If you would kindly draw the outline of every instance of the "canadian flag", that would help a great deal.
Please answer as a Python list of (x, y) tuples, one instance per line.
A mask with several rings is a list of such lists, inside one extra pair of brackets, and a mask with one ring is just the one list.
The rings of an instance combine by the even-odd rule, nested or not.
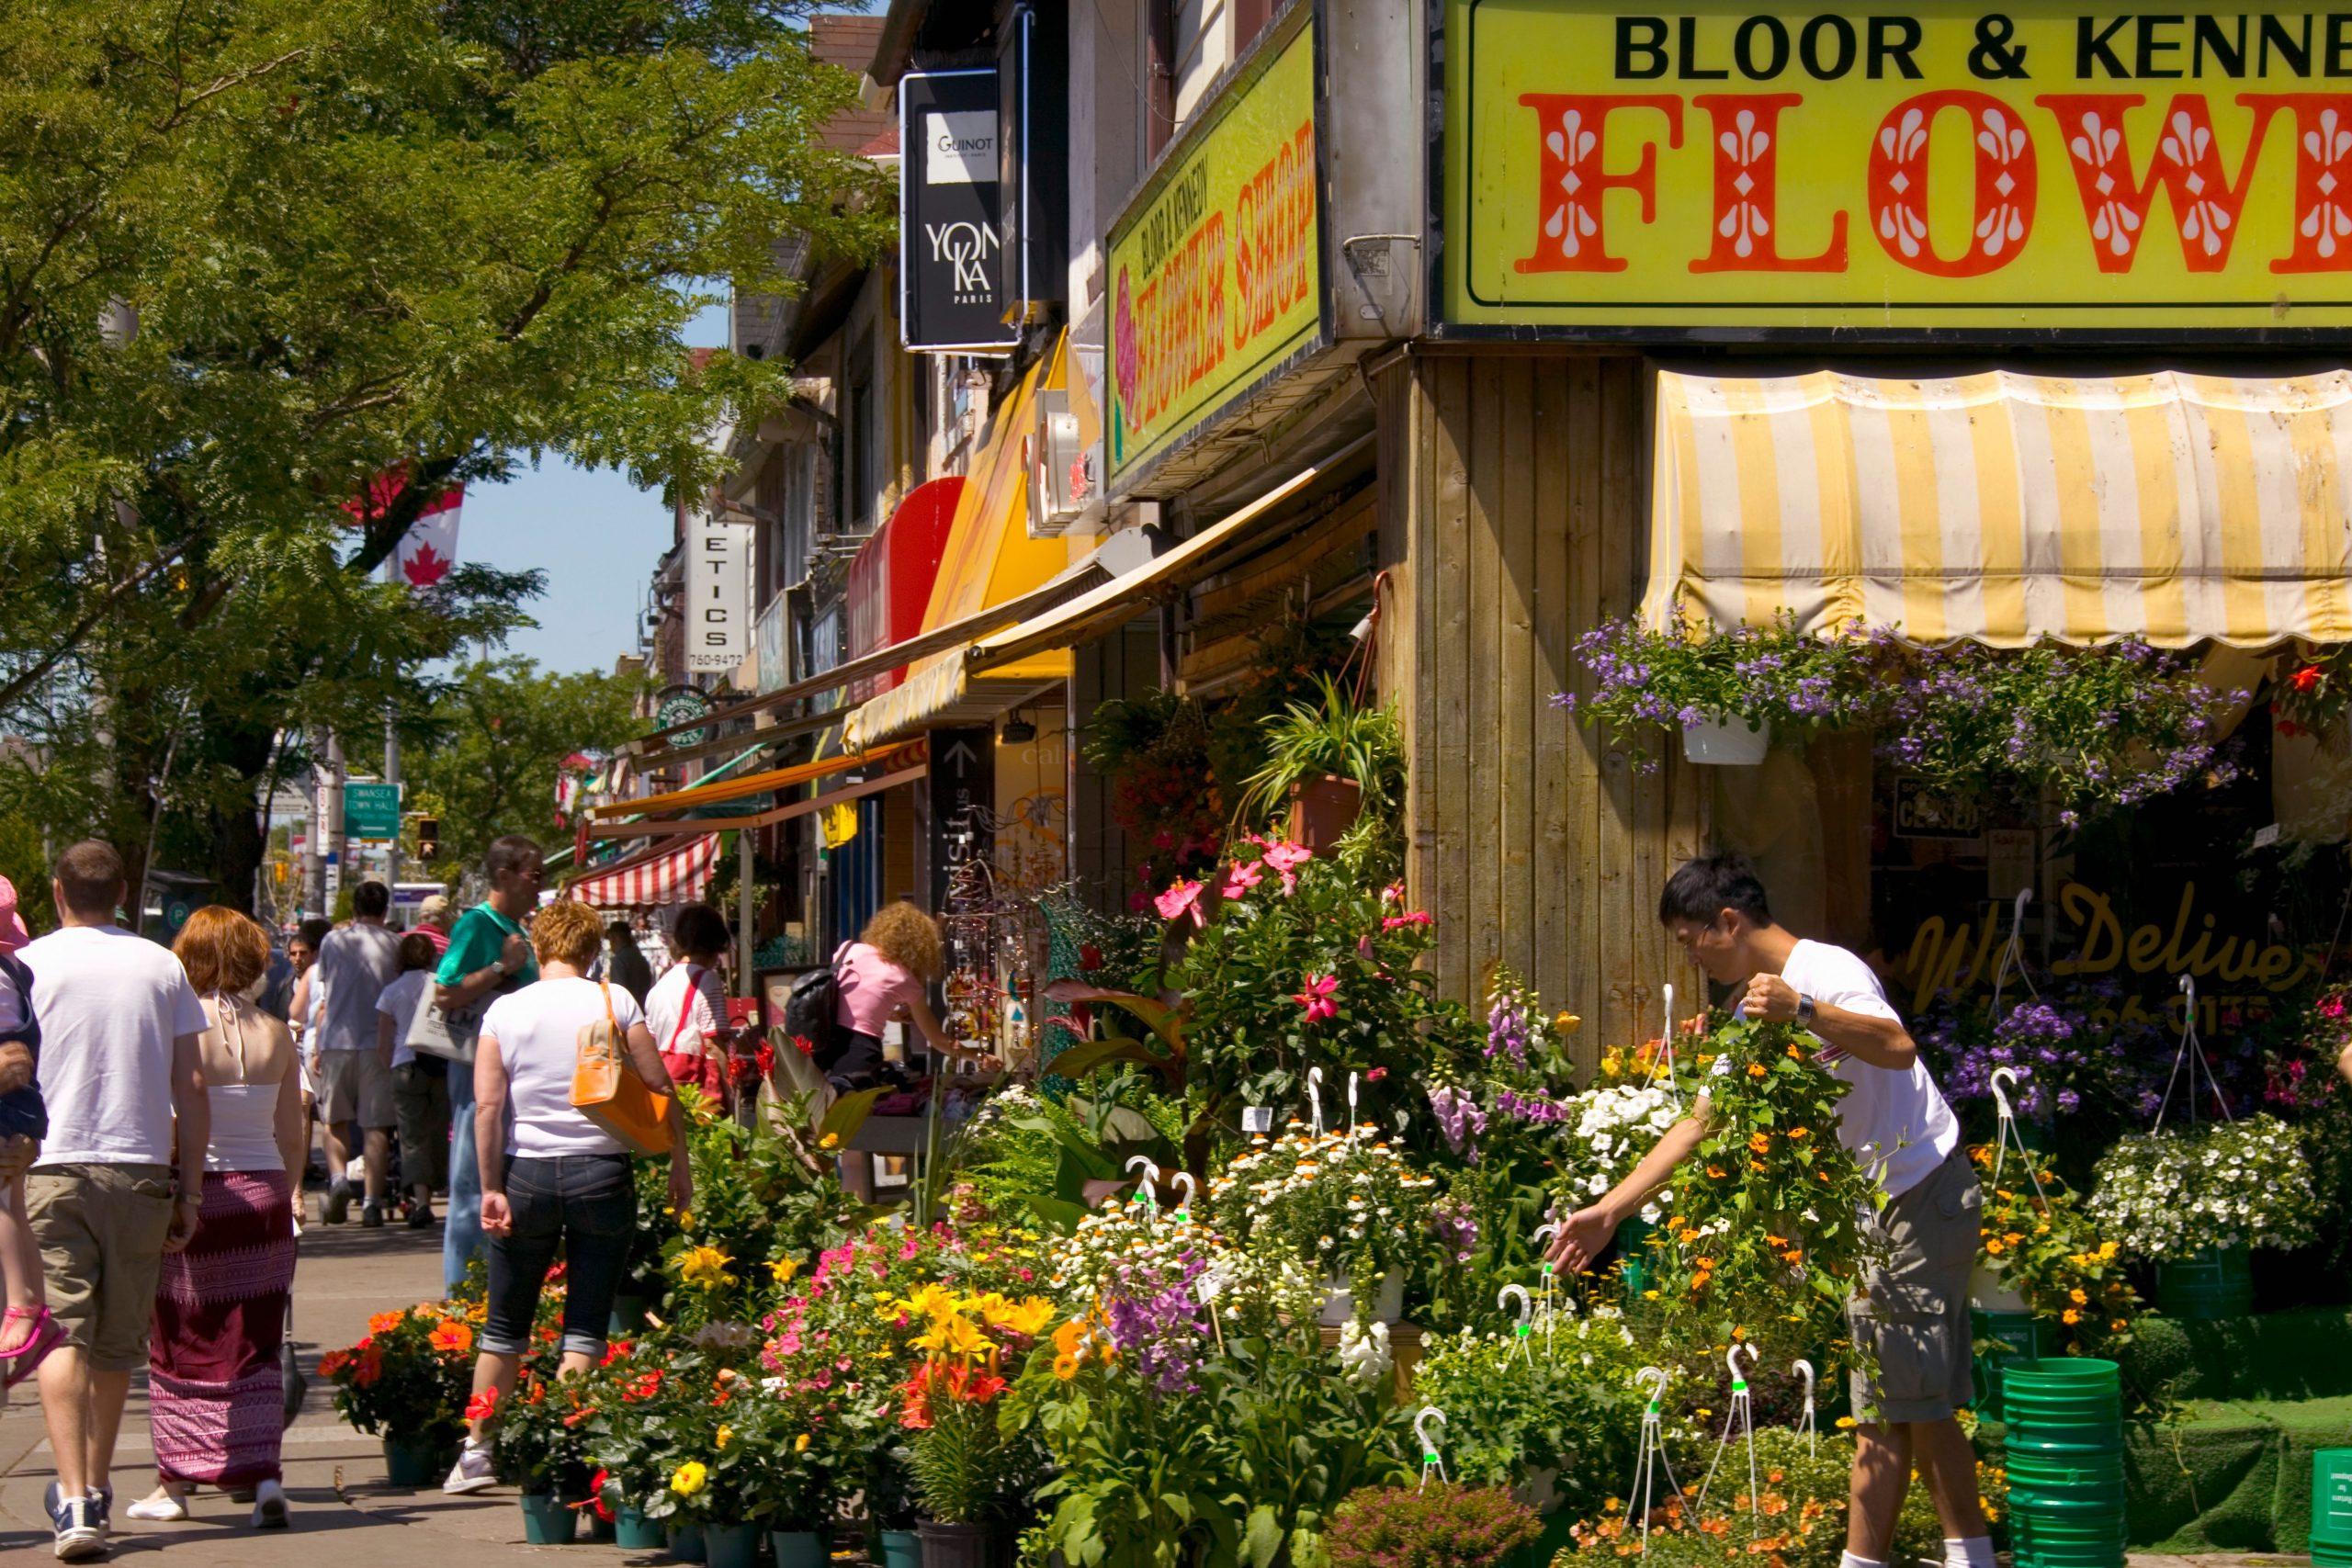
[(388, 579), (419, 590), (432, 587), (446, 576), (457, 561), (458, 526), (464, 494), (463, 486), (456, 486), (431, 501), (402, 537), (387, 563)]

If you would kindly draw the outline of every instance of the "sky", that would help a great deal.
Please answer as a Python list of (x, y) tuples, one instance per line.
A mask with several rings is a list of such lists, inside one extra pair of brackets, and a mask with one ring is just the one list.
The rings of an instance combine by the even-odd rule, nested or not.
[[(655, 563), (672, 537), (673, 525), (657, 490), (639, 490), (618, 470), (585, 469), (552, 457), (537, 468), (525, 468), (501, 486), (469, 486), (462, 510), (460, 557), (513, 571), (536, 567), (548, 573), (548, 592), (528, 608), (539, 626), (514, 632), (505, 651), (530, 657), (550, 671), (611, 670), (618, 654), (638, 652), (636, 620)], [(689, 346), (726, 346), (729, 337), (727, 308), (712, 305), (697, 314), (685, 333)]]

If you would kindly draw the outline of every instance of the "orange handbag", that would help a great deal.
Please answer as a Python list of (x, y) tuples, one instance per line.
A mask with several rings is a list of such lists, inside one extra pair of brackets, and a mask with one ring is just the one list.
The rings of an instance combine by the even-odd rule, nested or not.
[(609, 985), (604, 985), (605, 1018), (581, 1028), (571, 1103), (598, 1127), (639, 1156), (660, 1156), (671, 1151), (670, 1098), (650, 1090), (625, 1060), (625, 1038), (612, 1010)]

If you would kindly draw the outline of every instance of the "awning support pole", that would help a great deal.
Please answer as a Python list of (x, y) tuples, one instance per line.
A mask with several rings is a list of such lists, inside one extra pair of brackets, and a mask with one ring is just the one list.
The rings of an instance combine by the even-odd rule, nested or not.
[(737, 979), (739, 996), (749, 998), (755, 995), (752, 969), (755, 946), (752, 927), (754, 851), (754, 832), (749, 829), (738, 831), (740, 849), (740, 869), (738, 900), (738, 930), (739, 957)]

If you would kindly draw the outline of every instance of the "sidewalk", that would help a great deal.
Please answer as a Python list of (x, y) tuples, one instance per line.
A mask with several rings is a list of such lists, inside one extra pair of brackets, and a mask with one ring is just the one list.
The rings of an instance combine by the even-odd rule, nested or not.
[[(538, 1559), (553, 1549), (523, 1547), (520, 1512), (507, 1489), (466, 1498), (387, 1488), (379, 1442), (345, 1427), (333, 1408), (331, 1389), (313, 1375), (320, 1352), (356, 1341), (373, 1313), (440, 1296), (440, 1230), (360, 1229), (355, 1221), (340, 1227), (311, 1226), (303, 1237), (295, 1291), (294, 1325), (302, 1364), (313, 1376), (305, 1406), (286, 1437), (284, 1483), (294, 1509), (291, 1529), (257, 1533), (247, 1527), (249, 1510), (208, 1489), (195, 1495), (192, 1520), (173, 1526), (127, 1519), (125, 1508), (153, 1487), (143, 1377), (135, 1382), (116, 1460), (113, 1557), (120, 1561), (163, 1551), (175, 1568), (320, 1568), (323, 1558), (376, 1568), (434, 1568)], [(51, 1562), (51, 1533), (42, 1510), (42, 1492), (53, 1476), (36, 1398), (28, 1382), (0, 1417), (0, 1563)], [(667, 1561), (660, 1555), (587, 1545), (561, 1549), (581, 1568)]]

